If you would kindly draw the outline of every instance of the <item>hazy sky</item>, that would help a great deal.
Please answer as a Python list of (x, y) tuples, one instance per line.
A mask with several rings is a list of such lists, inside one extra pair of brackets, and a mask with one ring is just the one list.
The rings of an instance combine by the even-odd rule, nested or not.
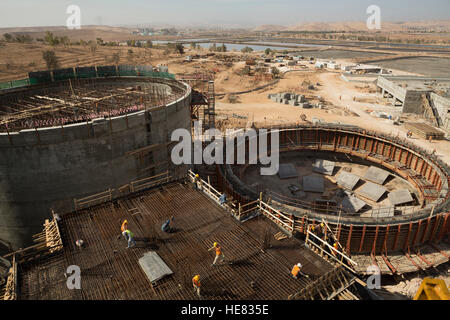
[(58, 26), (65, 25), (67, 18), (66, 9), (70, 4), (78, 5), (81, 9), (81, 24), (126, 25), (146, 24), (195, 25), (226, 26), (237, 25), (254, 26), (264, 24), (272, 24), (289, 25), (305, 22), (356, 21), (366, 21), (367, 16), (366, 10), (369, 5), (378, 5), (381, 9), (382, 20), (391, 21), (442, 20), (450, 20), (450, 0), (75, 0), (71, 1), (61, 0), (1, 0), (0, 13), (0, 27), (37, 26)]

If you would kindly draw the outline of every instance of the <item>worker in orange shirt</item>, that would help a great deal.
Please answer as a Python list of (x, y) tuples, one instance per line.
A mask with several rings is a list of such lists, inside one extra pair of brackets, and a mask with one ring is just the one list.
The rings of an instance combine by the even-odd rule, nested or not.
[(213, 247), (207, 250), (210, 251), (214, 249), (216, 254), (213, 264), (211, 266), (217, 265), (215, 264), (220, 261), (220, 262), (224, 262), (224, 254), (223, 254), (221, 246), (216, 242), (215, 241)]
[(291, 276), (296, 279), (298, 279), (298, 277), (300, 274), (301, 269), (302, 267), (301, 263), (296, 263), (298, 264), (294, 265), (293, 269), (291, 271)]
[(198, 297), (201, 297), (201, 291), (200, 293), (201, 288), (200, 275), (197, 275), (193, 277), (192, 282), (194, 290), (197, 293)]
[(125, 219), (122, 224), (121, 226), (121, 230), (122, 234), (128, 242), (128, 236), (126, 232), (127, 229), (128, 231), (128, 221)]
[(302, 265), (301, 263), (297, 263), (293, 268), (291, 271), (291, 275), (294, 279), (298, 279), (299, 276), (302, 275), (306, 277), (310, 277), (309, 276), (305, 274), (300, 270), (302, 269)]

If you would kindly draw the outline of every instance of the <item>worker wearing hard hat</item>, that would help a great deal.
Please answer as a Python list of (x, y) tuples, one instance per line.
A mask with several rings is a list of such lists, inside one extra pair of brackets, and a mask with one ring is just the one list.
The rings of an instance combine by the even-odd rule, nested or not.
[(293, 268), (291, 272), (291, 276), (296, 279), (298, 279), (298, 277), (301, 273), (302, 264), (301, 263), (297, 263)]
[(194, 179), (194, 186), (196, 190), (198, 188), (197, 183), (198, 183), (199, 175), (197, 174), (195, 174)]
[(201, 298), (201, 291), (200, 293), (201, 288), (200, 275), (197, 275), (193, 277), (192, 282), (194, 290), (194, 292), (196, 292), (199, 298), (200, 296)]
[(322, 237), (323, 236), (325, 236), (325, 224), (322, 222), (320, 225), (320, 229)]
[(121, 226), (121, 230), (122, 234), (128, 242), (128, 240), (127, 233), (125, 232), (128, 228), (128, 221), (126, 220), (124, 220)]
[(334, 251), (336, 250), (340, 250), (338, 248), (338, 243), (336, 242), (334, 242), (333, 247), (335, 249), (335, 250), (332, 250), (331, 251), (334, 256), (336, 256), (336, 251)]
[(215, 241), (213, 247), (207, 250), (210, 251), (214, 249), (216, 254), (215, 257), (213, 264), (210, 266), (213, 266), (217, 264), (219, 262), (224, 262), (224, 254), (223, 254), (221, 246), (216, 242)]

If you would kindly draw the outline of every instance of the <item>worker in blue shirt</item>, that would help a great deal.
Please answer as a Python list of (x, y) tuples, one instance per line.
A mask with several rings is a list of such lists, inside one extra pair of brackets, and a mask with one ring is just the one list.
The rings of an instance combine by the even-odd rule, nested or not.
[(174, 219), (173, 215), (171, 218), (166, 221), (162, 224), (161, 229), (164, 232), (169, 233), (173, 232), (173, 230), (170, 226), (171, 221), (175, 220)]
[(224, 193), (220, 196), (219, 200), (221, 205), (224, 205), (222, 204), (226, 203), (226, 194)]

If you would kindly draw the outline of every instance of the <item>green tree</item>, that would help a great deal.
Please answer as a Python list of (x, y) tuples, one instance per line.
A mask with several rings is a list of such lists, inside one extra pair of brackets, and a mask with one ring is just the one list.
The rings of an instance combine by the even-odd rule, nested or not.
[(265, 55), (270, 55), (272, 51), (270, 48), (266, 48), (265, 51)]
[(118, 65), (120, 61), (120, 56), (119, 52), (115, 52), (115, 54), (114, 52), (111, 58), (111, 61), (116, 65)]
[(70, 45), (70, 38), (69, 40), (68, 36), (64, 36), (60, 38), (60, 41), (63, 46), (67, 46)]
[(176, 51), (180, 54), (184, 54), (184, 47), (181, 43), (177, 43), (175, 47)]
[(100, 46), (104, 45), (104, 42), (102, 38), (98, 37), (96, 39), (97, 44)]
[(4, 37), (5, 41), (9, 42), (12, 41), (13, 38), (11, 34), (7, 33), (3, 34), (3, 39)]
[(254, 52), (252, 51), (254, 50), (250, 47), (247, 46), (243, 48), (242, 47), (241, 52), (246, 53)]
[(90, 46), (90, 51), (92, 55), (96, 55), (95, 54), (97, 51), (97, 45), (93, 43), (91, 43)]
[(59, 40), (58, 37), (55, 37), (52, 32), (48, 31), (46, 33), (45, 40), (49, 45), (54, 46), (59, 44)]
[(59, 61), (54, 51), (52, 50), (46, 50), (44, 51), (43, 52), (43, 58), (47, 66), (48, 70), (53, 70), (59, 67)]
[(34, 40), (33, 39), (31, 36), (27, 35), (16, 35), (15, 40), (16, 42), (21, 43), (30, 43)]
[(275, 67), (272, 67), (271, 69), (271, 73), (273, 74), (275, 78), (279, 77), (280, 73), (279, 69)]

